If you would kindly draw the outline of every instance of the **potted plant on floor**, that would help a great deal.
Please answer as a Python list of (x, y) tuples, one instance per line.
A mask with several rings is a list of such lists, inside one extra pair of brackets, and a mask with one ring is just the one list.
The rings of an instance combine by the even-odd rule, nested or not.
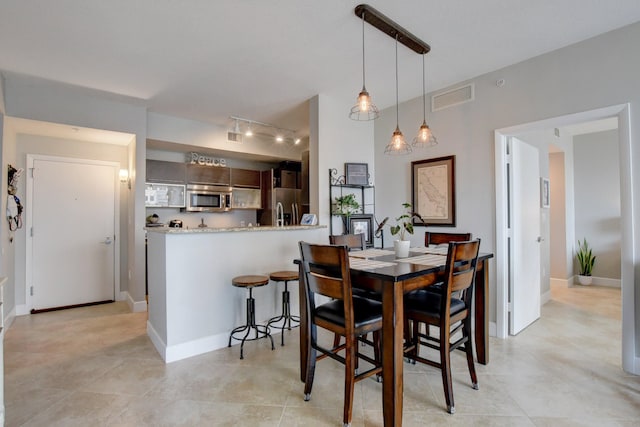
[(413, 234), (414, 230), (412, 219), (415, 217), (422, 221), (422, 217), (416, 212), (412, 211), (412, 205), (406, 202), (402, 204), (404, 211), (399, 217), (395, 218), (395, 225), (390, 226), (390, 231), (392, 235), (399, 235), (399, 239), (394, 241), (394, 247), (397, 258), (404, 258), (408, 257), (410, 242), (409, 240), (405, 240), (405, 233)]
[(585, 237), (582, 242), (578, 239), (578, 248), (576, 256), (579, 265), (579, 269), (578, 282), (582, 285), (590, 285), (592, 282), (592, 272), (596, 257), (593, 255), (592, 250), (589, 246)]

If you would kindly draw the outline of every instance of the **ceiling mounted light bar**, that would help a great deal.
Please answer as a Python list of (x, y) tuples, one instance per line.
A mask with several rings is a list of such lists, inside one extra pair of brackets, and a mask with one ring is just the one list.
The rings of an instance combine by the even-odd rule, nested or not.
[(354, 11), (357, 16), (389, 36), (400, 43), (419, 54), (427, 54), (431, 49), (429, 45), (412, 34), (404, 28), (371, 6), (366, 4), (361, 4), (356, 7)]

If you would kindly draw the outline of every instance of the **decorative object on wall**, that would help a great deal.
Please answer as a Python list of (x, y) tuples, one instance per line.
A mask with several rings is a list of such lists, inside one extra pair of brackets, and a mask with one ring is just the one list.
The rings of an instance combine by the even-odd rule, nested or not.
[(423, 122), (419, 129), (417, 136), (413, 139), (412, 145), (415, 147), (421, 147), (425, 148), (434, 146), (438, 144), (438, 142), (426, 122), (426, 95), (425, 72), (425, 56), (423, 53), (422, 57), (423, 73), (422, 72), (423, 82)]
[(23, 168), (16, 169), (10, 164), (8, 164), (8, 185), (7, 189), (8, 193), (6, 213), (6, 217), (9, 224), (9, 230), (14, 231), (22, 227), (23, 224), (22, 219), (22, 214), (24, 209), (17, 195), (18, 180), (23, 172)]
[[(354, 9), (355, 15), (363, 19), (363, 23), (367, 22), (384, 33), (395, 39), (396, 43), (396, 128), (392, 135), (391, 142), (385, 147), (385, 154), (391, 155), (402, 154), (410, 154), (412, 151), (411, 145), (407, 144), (402, 133), (399, 128), (398, 75), (397, 43), (401, 43), (415, 52), (424, 56), (431, 50), (430, 46), (418, 38), (386, 16), (367, 4), (360, 4)], [(428, 140), (427, 131), (430, 129), (426, 125), (426, 112), (423, 122), (426, 129), (421, 126), (421, 130)], [(424, 61), (423, 63), (423, 94), (424, 92)]]
[(396, 128), (392, 135), (391, 141), (389, 143), (385, 148), (385, 154), (390, 155), (410, 154), (412, 150), (411, 146), (406, 142), (402, 133), (399, 128), (399, 111), (398, 88), (398, 54), (397, 56), (398, 38), (396, 34), (395, 54), (396, 88)]
[(541, 207), (544, 208), (549, 208), (550, 206), (550, 184), (549, 179), (545, 178), (541, 178)]
[(363, 11), (362, 18), (362, 71), (363, 75), (362, 79), (363, 83), (363, 87), (358, 96), (356, 105), (351, 108), (349, 116), (351, 120), (366, 121), (373, 120), (379, 118), (379, 111), (373, 102), (365, 86), (365, 54), (364, 31), (365, 14)]
[(351, 215), (349, 219), (349, 234), (365, 234), (365, 240), (368, 247), (373, 245), (374, 232), (373, 227), (373, 214), (357, 214), (355, 215)]
[(363, 186), (370, 185), (369, 181), (368, 164), (364, 163), (345, 163), (345, 176), (347, 185), (361, 185)]
[(412, 162), (412, 203), (415, 209), (420, 215), (423, 222), (419, 222), (414, 219), (414, 225), (423, 225), (427, 223), (431, 226), (456, 226), (455, 195), (455, 155)]

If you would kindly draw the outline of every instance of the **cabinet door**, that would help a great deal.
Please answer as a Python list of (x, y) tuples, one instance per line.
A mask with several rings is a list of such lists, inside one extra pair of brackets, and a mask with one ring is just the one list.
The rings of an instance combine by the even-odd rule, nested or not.
[(185, 184), (186, 168), (186, 164), (184, 163), (164, 161), (154, 160), (146, 160), (146, 181), (151, 182)]
[(213, 185), (219, 185), (230, 186), (230, 169), (226, 167), (221, 167), (201, 165), (193, 165), (189, 164), (187, 167), (187, 177), (188, 183), (194, 184)]
[(231, 171), (231, 186), (236, 187), (255, 188), (260, 189), (260, 171), (254, 170), (243, 169), (233, 168)]

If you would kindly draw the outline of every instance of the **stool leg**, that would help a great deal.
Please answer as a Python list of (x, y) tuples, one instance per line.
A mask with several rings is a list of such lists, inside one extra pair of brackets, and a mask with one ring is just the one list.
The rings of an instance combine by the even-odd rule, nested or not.
[[(266, 337), (270, 339), (272, 350), (274, 350), (274, 343), (268, 325), (257, 325), (255, 319), (255, 300), (252, 295), (252, 288), (249, 286), (249, 297), (246, 301), (246, 324), (233, 329), (230, 335), (228, 347), (231, 347), (232, 339), (236, 339), (241, 341), (240, 352), (240, 359), (243, 359), (243, 347), (246, 340), (255, 340)], [(233, 336), (237, 333), (247, 330), (242, 339)], [(255, 338), (248, 338), (252, 329), (255, 330)]]
[[(284, 346), (284, 331), (286, 328), (288, 330), (299, 325), (293, 325), (292, 327), (291, 321), (300, 322), (299, 316), (295, 316), (291, 315), (290, 306), (290, 293), (288, 290), (288, 281), (286, 280), (284, 281), (285, 287), (282, 293), (282, 314), (273, 318), (268, 321), (268, 326), (271, 327), (277, 328), (282, 330), (281, 337), (281, 346)], [(277, 322), (283, 321), (282, 326), (273, 326), (274, 323), (279, 323)]]

